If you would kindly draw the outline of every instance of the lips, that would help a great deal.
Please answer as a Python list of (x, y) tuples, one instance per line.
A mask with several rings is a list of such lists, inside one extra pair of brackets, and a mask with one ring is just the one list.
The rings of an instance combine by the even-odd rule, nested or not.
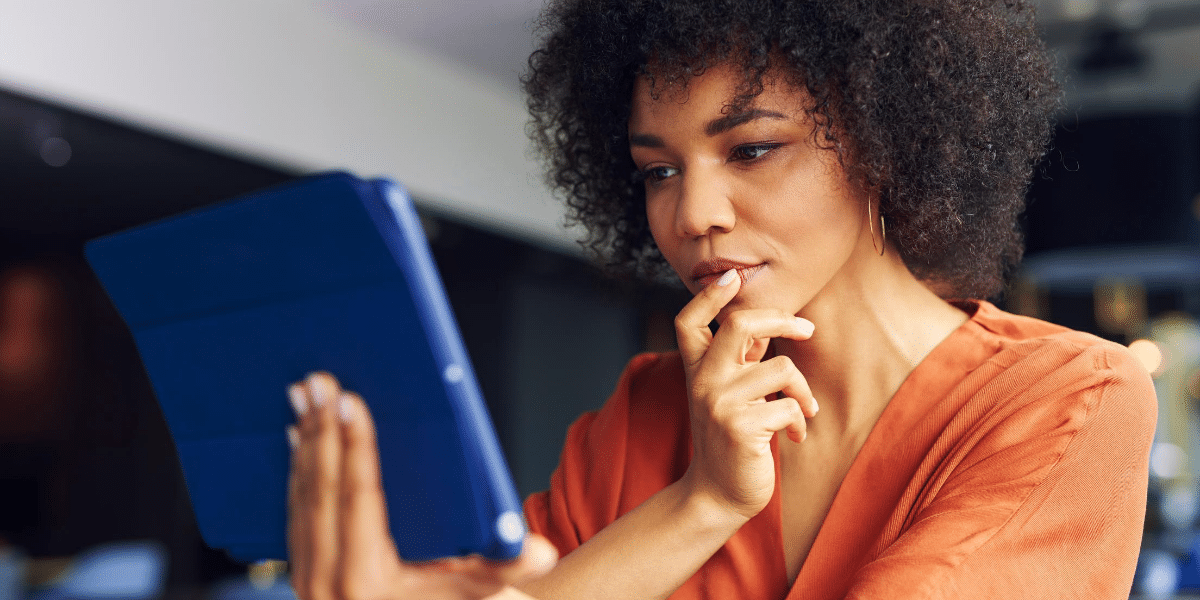
[(763, 263), (746, 263), (723, 258), (715, 258), (698, 263), (692, 270), (692, 281), (701, 287), (705, 287), (718, 279), (726, 272), (731, 269), (737, 269), (743, 285), (767, 265)]

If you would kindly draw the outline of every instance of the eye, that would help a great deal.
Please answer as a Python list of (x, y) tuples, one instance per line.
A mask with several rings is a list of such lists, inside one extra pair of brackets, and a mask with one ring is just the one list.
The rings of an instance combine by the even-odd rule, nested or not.
[(748, 144), (735, 147), (731, 153), (731, 160), (736, 161), (752, 161), (761, 158), (780, 146), (780, 144)]
[(635, 175), (635, 179), (639, 182), (659, 183), (679, 173), (677, 168), (665, 166), (655, 166), (638, 171)]

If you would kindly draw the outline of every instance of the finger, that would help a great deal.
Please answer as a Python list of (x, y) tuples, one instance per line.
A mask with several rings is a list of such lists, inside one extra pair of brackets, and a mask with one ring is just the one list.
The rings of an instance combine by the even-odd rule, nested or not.
[(338, 420), (336, 399), (341, 395), (337, 381), (330, 374), (318, 372), (308, 377), (306, 381), (307, 393), (312, 400), (313, 410), (303, 420), (301, 431), (302, 447), (308, 446), (300, 460), (310, 463), (304, 467), (309, 477), (305, 484), (307, 529), (309, 549), (307, 583), (310, 593), (306, 600), (332, 600), (335, 596), (336, 569), (338, 565), (339, 543), (339, 508), (342, 444), (341, 428)]
[(344, 393), (340, 396), (338, 415), (343, 427), (343, 444), (341, 478), (341, 509), (343, 518), (341, 529), (341, 557), (344, 573), (347, 566), (366, 568), (380, 561), (397, 560), (389, 531), (385, 496), (383, 491), (375, 426), (371, 414), (361, 397), (352, 393)]
[(741, 285), (736, 269), (731, 269), (715, 282), (705, 287), (680, 311), (675, 320), (677, 340), (684, 363), (689, 368), (698, 364), (705, 354), (712, 339), (709, 325), (718, 314), (736, 295)]
[(730, 383), (735, 392), (725, 397), (735, 401), (754, 402), (779, 392), (798, 401), (804, 415), (811, 418), (816, 415), (819, 408), (812, 395), (810, 385), (788, 356), (778, 356), (742, 371), (735, 376)]
[(809, 339), (812, 335), (815, 327), (811, 321), (774, 309), (746, 309), (731, 313), (722, 323), (706, 354), (705, 359), (720, 361), (725, 364), (742, 363), (754, 344), (759, 340), (768, 340), (772, 338), (786, 338), (801, 341)]
[(535, 534), (530, 534), (525, 539), (521, 553), (516, 559), (501, 564), (498, 570), (499, 579), (506, 585), (518, 585), (538, 578), (548, 573), (554, 566), (558, 559), (558, 551), (545, 537)]
[(467, 581), (474, 582), (478, 590), (493, 590), (508, 585), (517, 586), (534, 580), (548, 573), (556, 563), (558, 558), (557, 549), (544, 537), (533, 533), (526, 537), (520, 556), (510, 561), (500, 562), (488, 560), (476, 555), (442, 561), (430, 567), (457, 574)]
[(779, 371), (779, 376), (783, 379), (778, 391), (798, 402), (803, 414), (807, 418), (812, 418), (816, 416), (819, 410), (818, 402), (813, 395), (807, 379), (787, 356), (778, 356), (767, 362), (778, 363), (770, 365)]
[(746, 416), (749, 420), (759, 431), (772, 433), (787, 429), (789, 438), (796, 442), (802, 442), (806, 437), (806, 422), (798, 402), (791, 398), (784, 397), (780, 399), (748, 407)]
[[(309, 535), (306, 514), (307, 507), (304, 500), (302, 480), (305, 476), (301, 459), (303, 448), (299, 426), (289, 425), (286, 430), (287, 439), (291, 449), (288, 485), (288, 515), (287, 534), (290, 575), (293, 585), (300, 597), (308, 598), (307, 582), (309, 569), (308, 544)], [(310, 406), (304, 386), (300, 384), (294, 384), (288, 387), (288, 395), (298, 419), (302, 418)]]
[(770, 339), (764, 339), (760, 338), (753, 340), (743, 360), (744, 363), (749, 364), (761, 361), (765, 355), (769, 347)]
[[(795, 420), (786, 427), (787, 437), (795, 443), (800, 443), (806, 439), (807, 431), (807, 422), (803, 417)], [(786, 397), (781, 397), (771, 402), (789, 401), (795, 401), (795, 399)]]

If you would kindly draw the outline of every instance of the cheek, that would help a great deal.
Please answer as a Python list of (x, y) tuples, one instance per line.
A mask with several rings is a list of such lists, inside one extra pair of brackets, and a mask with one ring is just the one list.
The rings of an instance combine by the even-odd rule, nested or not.
[(770, 192), (763, 190), (763, 195), (770, 193), (783, 201), (763, 204), (754, 207), (756, 221), (772, 228), (780, 242), (790, 249), (803, 250), (804, 254), (820, 260), (835, 260), (849, 252), (858, 241), (859, 227), (863, 223), (862, 207), (857, 198), (835, 179), (836, 175), (817, 172), (809, 177), (795, 177)]
[(646, 205), (646, 215), (651, 234), (659, 248), (665, 252), (665, 247), (672, 243), (671, 237), (673, 212), (662, 200), (654, 201), (647, 200)]
[(694, 294), (699, 291), (690, 280), (690, 268), (687, 262), (686, 251), (684, 244), (674, 232), (674, 207), (665, 202), (660, 202), (647, 203), (647, 218), (652, 236), (659, 251), (668, 264), (688, 290)]

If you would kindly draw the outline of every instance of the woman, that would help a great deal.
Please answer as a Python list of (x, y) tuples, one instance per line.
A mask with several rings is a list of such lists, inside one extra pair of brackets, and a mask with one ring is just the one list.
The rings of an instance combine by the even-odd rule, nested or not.
[(331, 376), (318, 375), (291, 390), (301, 413), (292, 515), (294, 582), (304, 600), (412, 597), (481, 597), (491, 593), (544, 598), (694, 598), (1127, 597), (1140, 541), (1155, 404), (1149, 377), (1122, 348), (1087, 335), (1004, 313), (981, 299), (997, 294), (1022, 254), (1017, 219), (1033, 164), (1042, 154), (1057, 93), (1025, 3), (954, 0), (661, 1), (576, 0), (551, 5), (544, 18), (545, 37), (526, 78), (536, 139), (549, 159), (551, 178), (611, 265), (653, 275), (670, 268), (696, 296), (676, 318), (679, 353), (635, 357), (605, 407), (573, 424), (550, 490), (530, 497), (525, 509), (534, 535), (522, 559), (505, 566), (467, 559), (417, 567), (399, 562), (384, 529), (369, 418), (359, 398), (341, 394)]

